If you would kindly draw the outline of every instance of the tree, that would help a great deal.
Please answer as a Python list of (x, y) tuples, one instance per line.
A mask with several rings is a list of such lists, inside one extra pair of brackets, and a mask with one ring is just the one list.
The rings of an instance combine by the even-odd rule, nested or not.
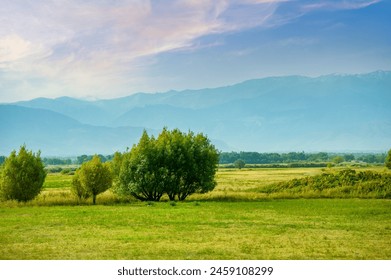
[(385, 160), (385, 164), (387, 168), (391, 169), (391, 148), (388, 152), (388, 153)]
[(25, 202), (31, 200), (37, 196), (42, 189), (46, 174), (42, 161), (40, 157), (40, 151), (36, 154), (27, 150), (25, 145), (21, 146), (18, 155), (16, 151), (12, 151), (9, 157), (5, 161), (1, 173), (0, 192), (5, 199), (12, 199)]
[(163, 177), (164, 170), (158, 162), (158, 152), (156, 148), (156, 139), (153, 137), (149, 137), (145, 129), (138, 144), (133, 146), (131, 150), (123, 155), (122, 163), (119, 176), (119, 182), (118, 191), (120, 194), (131, 195), (136, 198), (143, 201), (159, 201), (164, 193), (165, 187), (164, 185), (166, 182)]
[(338, 164), (342, 163), (344, 160), (345, 159), (341, 156), (336, 156), (332, 159), (333, 163)]
[(352, 154), (345, 154), (344, 156), (344, 160), (348, 162), (352, 162), (351, 161), (355, 160), (355, 156)]
[(183, 200), (193, 193), (205, 193), (214, 189), (216, 185), (214, 178), (217, 169), (217, 165), (219, 160), (219, 156), (218, 152), (210, 142), (208, 138), (202, 134), (194, 134), (192, 131), (186, 134), (181, 132), (177, 129), (170, 131), (164, 130), (160, 137), (165, 133), (170, 140), (166, 152), (175, 147), (175, 152), (166, 153), (166, 162), (170, 163), (167, 168), (168, 174), (168, 178), (175, 178), (175, 181), (170, 180), (167, 185), (166, 191), (170, 199), (174, 201), (176, 196), (179, 200)]
[(218, 152), (205, 136), (201, 134), (187, 133), (183, 133), (177, 129), (169, 131), (165, 128), (159, 135), (158, 138), (149, 137), (145, 130), (139, 142), (129, 152), (124, 154), (119, 177), (119, 189), (121, 193), (131, 195), (138, 199), (143, 200), (159, 201), (164, 194), (167, 194), (170, 200), (184, 200), (188, 195), (197, 192), (203, 193), (214, 189), (216, 184), (214, 178), (215, 173), (217, 169), (218, 157)]
[(73, 192), (80, 198), (87, 198), (92, 195), (93, 200), (93, 204), (96, 204), (96, 196), (111, 187), (112, 183), (112, 176), (110, 168), (107, 163), (102, 163), (100, 158), (98, 155), (94, 155), (90, 161), (83, 163), (81, 167), (77, 169), (75, 175), (73, 179)]
[(239, 159), (234, 162), (234, 166), (239, 169), (240, 169), (244, 167), (245, 167), (245, 162), (243, 160)]
[(84, 155), (80, 155), (82, 156), (78, 156), (76, 162), (79, 164), (84, 164), (82, 163), (87, 162), (91, 160), (92, 158), (92, 156)]

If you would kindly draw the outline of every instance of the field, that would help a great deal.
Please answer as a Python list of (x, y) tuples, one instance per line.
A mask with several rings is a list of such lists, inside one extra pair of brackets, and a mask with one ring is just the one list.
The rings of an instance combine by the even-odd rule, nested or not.
[(167, 201), (156, 203), (120, 199), (108, 192), (97, 197), (98, 205), (94, 206), (89, 202), (79, 203), (70, 195), (69, 188), (73, 177), (68, 175), (49, 174), (45, 184), (45, 189), (35, 201), (22, 204), (11, 202), (0, 202), (0, 259), (355, 259), (391, 259), (391, 201), (386, 199), (269, 199), (258, 190), (271, 183), (322, 173), (320, 168), (299, 168), (297, 169), (245, 169), (241, 170), (221, 169), (217, 175), (218, 186), (212, 193), (192, 196), (187, 201), (174, 203)]

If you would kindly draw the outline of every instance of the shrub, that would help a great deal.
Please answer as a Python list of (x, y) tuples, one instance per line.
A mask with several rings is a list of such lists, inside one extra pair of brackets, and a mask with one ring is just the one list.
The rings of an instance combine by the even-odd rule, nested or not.
[(65, 168), (63, 169), (62, 169), (60, 173), (63, 175), (71, 175), (72, 171), (70, 168)]
[(82, 200), (88, 199), (91, 195), (91, 194), (84, 183), (82, 186), (79, 176), (79, 172), (76, 172), (76, 173), (73, 178), (72, 183), (72, 187), (71, 189), (72, 193), (78, 197), (79, 201)]
[(9, 157), (5, 161), (1, 172), (0, 191), (3, 198), (10, 200), (14, 200), (26, 202), (33, 199), (41, 192), (46, 175), (43, 164), (40, 157), (40, 151), (36, 154), (31, 151), (28, 151), (25, 146), (21, 146), (18, 155), (16, 151), (12, 151)]
[(262, 192), (272, 194), (286, 192), (291, 194), (295, 194), (299, 193), (303, 196), (315, 196), (315, 194), (321, 195), (327, 197), (355, 197), (362, 198), (366, 197), (371, 198), (391, 198), (391, 174), (387, 173), (379, 173), (371, 171), (363, 171), (357, 172), (351, 169), (346, 169), (336, 173), (323, 173), (318, 175), (296, 179), (271, 185), (263, 189)]

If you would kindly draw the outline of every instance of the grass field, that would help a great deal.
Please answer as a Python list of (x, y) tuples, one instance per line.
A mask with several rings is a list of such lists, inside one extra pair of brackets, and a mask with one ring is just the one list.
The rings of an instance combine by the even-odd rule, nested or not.
[(69, 192), (72, 176), (67, 175), (49, 174), (45, 183), (45, 189), (36, 200), (26, 203), (0, 202), (0, 259), (355, 259), (391, 259), (391, 200), (383, 199), (267, 199), (257, 192), (252, 191), (272, 183), (322, 173), (321, 169), (313, 168), (290, 169), (220, 170), (217, 175), (218, 187), (209, 194), (191, 196), (188, 201), (172, 203), (166, 201), (155, 203), (116, 200), (115, 196), (109, 192), (98, 196), (97, 205), (93, 206), (90, 202), (79, 205)]
[(0, 235), (0, 259), (7, 259), (391, 259), (391, 202), (383, 200), (324, 200), (274, 200), (262, 202), (191, 202), (177, 203), (175, 207), (168, 203), (132, 203), (128, 205), (104, 206), (65, 206), (1, 208)]

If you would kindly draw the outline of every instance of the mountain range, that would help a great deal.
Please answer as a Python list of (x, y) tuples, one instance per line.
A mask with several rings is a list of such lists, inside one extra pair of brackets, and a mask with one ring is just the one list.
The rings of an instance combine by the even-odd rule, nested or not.
[(29, 149), (42, 150), (42, 155), (65, 156), (96, 153), (109, 154), (117, 151), (123, 151), (137, 142), (144, 128), (156, 136), (163, 127), (201, 132), (207, 135), (216, 147), (224, 151), (255, 151), (259, 152), (312, 151), (385, 151), (391, 148), (391, 72), (379, 71), (366, 74), (348, 75), (329, 75), (317, 77), (289, 76), (256, 79), (229, 86), (207, 89), (176, 91), (161, 93), (139, 93), (120, 98), (103, 100), (90, 101), (64, 97), (54, 99), (42, 98), (0, 105), (0, 154), (7, 155), (12, 150), (25, 143)]

